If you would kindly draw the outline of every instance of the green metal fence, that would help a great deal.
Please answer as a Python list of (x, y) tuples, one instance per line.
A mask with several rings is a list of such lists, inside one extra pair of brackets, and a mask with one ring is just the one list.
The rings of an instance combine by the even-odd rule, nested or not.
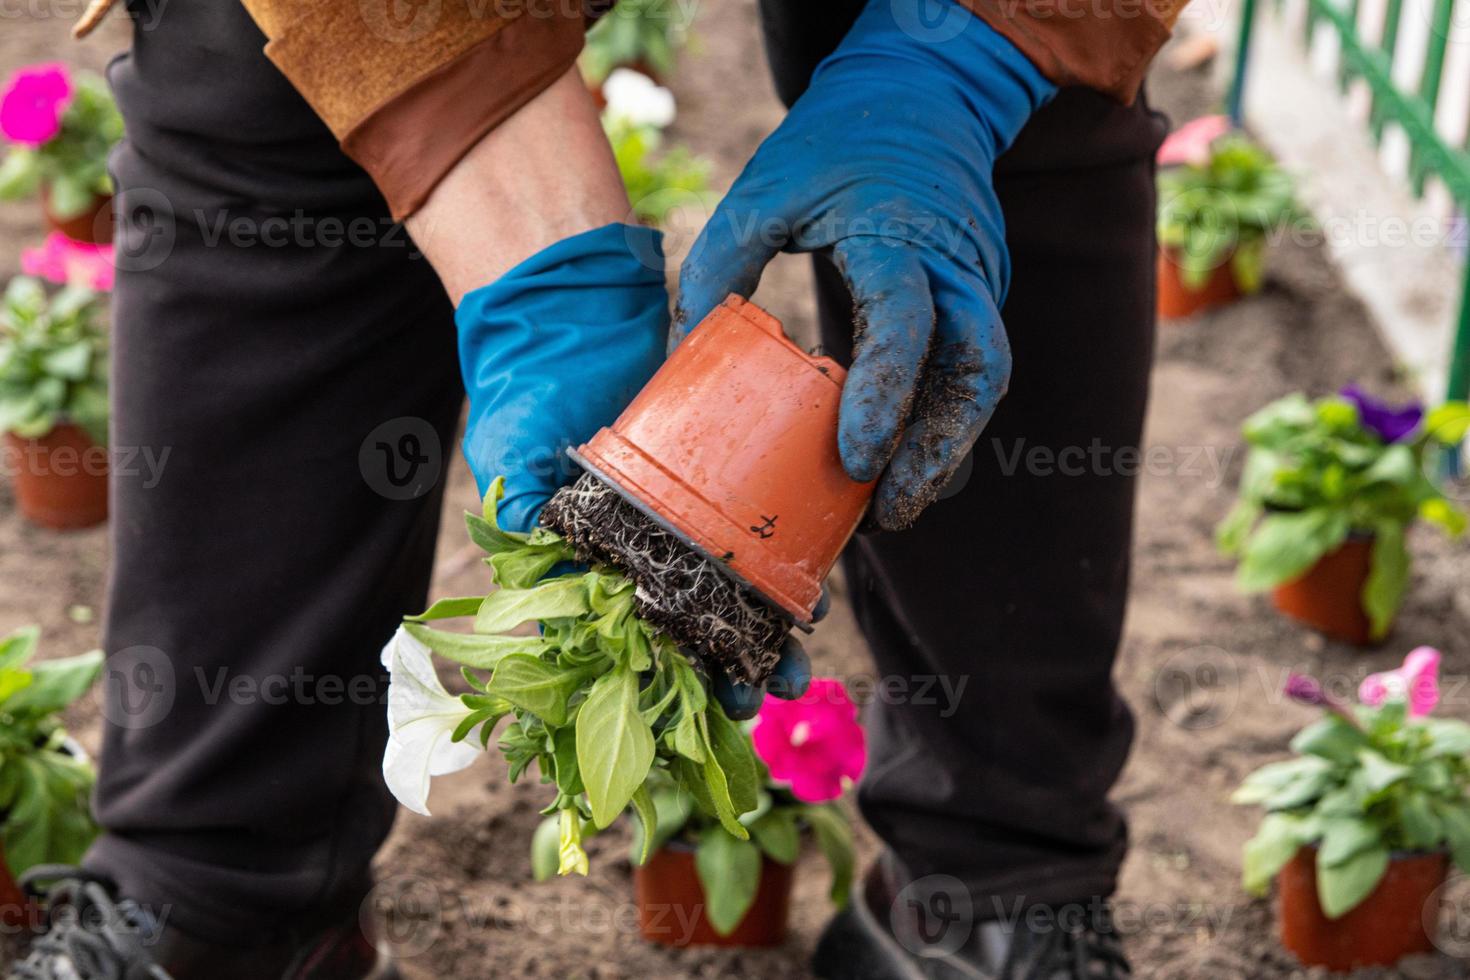
[[(1388, 0), (1381, 41), (1371, 42), (1363, 38), (1358, 29), (1359, 0), (1307, 0), (1307, 27), (1302, 42), (1309, 44), (1319, 24), (1327, 23), (1337, 35), (1341, 46), (1340, 81), (1344, 88), (1355, 79), (1364, 79), (1371, 95), (1370, 127), (1374, 141), (1381, 141), (1387, 124), (1396, 124), (1406, 134), (1411, 150), (1409, 173), (1414, 193), (1422, 197), (1428, 178), (1437, 176), (1457, 203), (1464, 221), (1470, 219), (1470, 147), (1453, 147), (1435, 127), (1435, 113), (1443, 81), (1446, 50), (1451, 34), (1454, 0), (1434, 0), (1430, 35), (1423, 70), (1416, 90), (1404, 91), (1393, 80), (1393, 67), (1404, 0)], [(1462, 399), (1470, 395), (1470, 260), (1467, 260), (1456, 334), (1451, 354), (1447, 398)], [(1235, 73), (1229, 97), (1229, 112), (1238, 123), (1242, 118), (1243, 90), (1249, 75), (1250, 48), (1257, 12), (1257, 0), (1243, 0)]]

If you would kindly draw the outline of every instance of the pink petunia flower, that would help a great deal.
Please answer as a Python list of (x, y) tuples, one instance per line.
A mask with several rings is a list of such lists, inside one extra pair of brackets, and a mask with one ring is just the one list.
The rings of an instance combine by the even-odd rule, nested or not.
[(69, 71), (62, 63), (46, 63), (23, 67), (11, 75), (0, 98), (0, 132), (12, 142), (36, 147), (53, 138), (60, 129), (62, 116), (71, 100), (73, 92)]
[(859, 778), (866, 763), (866, 736), (857, 719), (857, 709), (840, 680), (832, 678), (814, 678), (804, 696), (792, 702), (768, 697), (760, 709), (752, 735), (755, 750), (775, 781), (786, 784), (798, 799), (812, 804), (838, 798), (849, 783)]
[(115, 275), (113, 246), (79, 242), (59, 232), (51, 232), (40, 247), (26, 249), (21, 252), (21, 267), (25, 274), (42, 278), (57, 284), (80, 286), (99, 291), (109, 291), (113, 288)]
[(1159, 166), (1188, 165), (1203, 166), (1209, 162), (1212, 144), (1231, 129), (1230, 119), (1222, 115), (1201, 117), (1183, 125), (1168, 136), (1157, 153), (1156, 160)]
[(1389, 699), (1407, 701), (1409, 718), (1423, 717), (1432, 713), (1439, 701), (1438, 672), (1441, 656), (1438, 650), (1425, 645), (1410, 652), (1399, 669), (1370, 675), (1359, 686), (1359, 699), (1364, 705), (1377, 707)]

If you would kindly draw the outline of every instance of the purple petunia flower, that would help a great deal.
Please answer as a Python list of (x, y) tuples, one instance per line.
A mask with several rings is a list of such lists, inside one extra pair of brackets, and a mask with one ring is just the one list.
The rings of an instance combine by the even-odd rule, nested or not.
[(1396, 443), (1408, 437), (1418, 429), (1424, 418), (1425, 410), (1422, 402), (1412, 401), (1400, 407), (1395, 407), (1375, 399), (1355, 385), (1348, 385), (1341, 389), (1340, 395), (1354, 404), (1357, 409), (1362, 426), (1369, 431), (1375, 433), (1387, 444)]
[(1324, 707), (1329, 706), (1329, 700), (1318, 681), (1307, 675), (1291, 673), (1288, 677), (1285, 687), (1285, 694), (1293, 700), (1306, 705)]

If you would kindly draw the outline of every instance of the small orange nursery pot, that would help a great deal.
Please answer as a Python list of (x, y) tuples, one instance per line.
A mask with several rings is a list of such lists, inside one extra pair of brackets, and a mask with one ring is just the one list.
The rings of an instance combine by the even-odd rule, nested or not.
[(113, 195), (96, 195), (88, 209), (82, 213), (68, 218), (58, 218), (53, 211), (50, 202), (50, 191), (47, 187), (42, 193), (42, 207), (47, 224), (50, 229), (61, 233), (75, 241), (101, 245), (110, 244), (113, 238), (114, 217), (112, 209)]
[(838, 412), (845, 370), (830, 358), (807, 354), (786, 337), (778, 320), (750, 302), (732, 295), (688, 336), (613, 425), (603, 429), (572, 454), (577, 462), (636, 506), (799, 623), (810, 623), (823, 581), (857, 527), (875, 486), (854, 481), (843, 471), (837, 446)]
[(13, 473), (15, 491), (21, 512), (34, 523), (57, 530), (85, 528), (101, 523), (107, 518), (108, 458), (106, 449), (97, 445), (83, 430), (73, 424), (62, 423), (40, 439), (26, 439), (7, 432), (5, 468)]
[(1446, 881), (1449, 856), (1443, 853), (1395, 855), (1379, 885), (1364, 901), (1337, 920), (1328, 919), (1321, 910), (1316, 885), (1316, 848), (1304, 848), (1284, 867), (1278, 878), (1281, 943), (1307, 967), (1320, 966), (1337, 972), (1372, 966), (1390, 966), (1407, 956), (1434, 952), (1437, 933), (1437, 908), (1430, 908), (1437, 889)]
[(1278, 587), (1273, 592), (1274, 603), (1282, 613), (1331, 637), (1361, 646), (1374, 644), (1369, 617), (1363, 607), (1362, 594), (1370, 574), (1374, 539), (1370, 534), (1355, 534), (1338, 549), (1326, 555), (1301, 578)]
[(1224, 258), (1206, 283), (1199, 289), (1191, 289), (1182, 281), (1180, 261), (1165, 248), (1158, 251), (1157, 266), (1157, 307), (1160, 318), (1171, 319), (1188, 317), (1209, 308), (1230, 304), (1241, 297), (1242, 293), (1235, 279), (1228, 255)]
[(786, 938), (794, 870), (763, 855), (760, 882), (750, 910), (730, 934), (722, 936), (713, 929), (705, 913), (706, 899), (696, 870), (694, 850), (688, 846), (672, 844), (653, 853), (645, 864), (634, 869), (634, 884), (641, 936), (650, 942), (670, 946), (710, 945), (733, 947), (767, 947), (779, 945)]

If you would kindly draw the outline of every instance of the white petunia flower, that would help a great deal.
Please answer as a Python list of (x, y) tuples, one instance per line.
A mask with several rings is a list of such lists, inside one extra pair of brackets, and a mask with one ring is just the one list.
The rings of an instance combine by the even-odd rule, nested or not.
[(613, 70), (604, 83), (603, 93), (607, 103), (607, 112), (614, 118), (624, 120), (636, 126), (651, 126), (662, 130), (674, 121), (676, 114), (675, 99), (671, 92), (640, 72), (625, 68)]
[(437, 677), (428, 648), (400, 627), (383, 649), (382, 662), (389, 671), (388, 712), (389, 738), (383, 760), (383, 774), (388, 787), (401, 804), (418, 813), (429, 816), (427, 801), (432, 776), (446, 775), (468, 767), (480, 755), (478, 726), (460, 743), (451, 742), (452, 733), (471, 710), (445, 689)]

